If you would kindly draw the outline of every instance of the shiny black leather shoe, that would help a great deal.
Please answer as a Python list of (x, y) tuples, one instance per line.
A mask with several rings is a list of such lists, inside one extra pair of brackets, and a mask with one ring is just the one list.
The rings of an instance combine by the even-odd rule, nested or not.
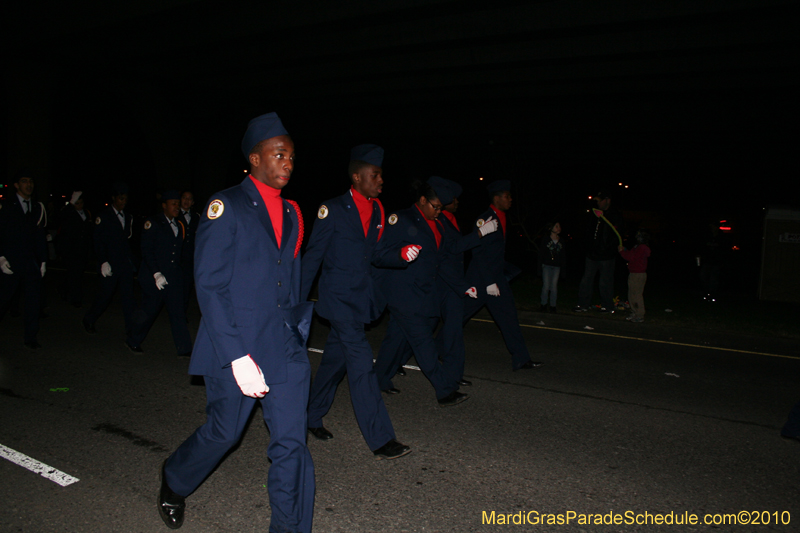
[(468, 380), (462, 379), (458, 381), (459, 386), (472, 386), (472, 382)]
[(400, 393), (401, 391), (398, 389), (394, 388), (390, 388), (388, 389), (384, 389), (380, 391), (382, 392), (391, 395), (395, 395)]
[(41, 348), (41, 346), (37, 341), (33, 341), (31, 342), (25, 342), (24, 345), (27, 348), (31, 350), (37, 350)]
[(309, 427), (308, 432), (312, 434), (316, 438), (320, 440), (329, 440), (333, 438), (333, 434), (324, 427)]
[(373, 452), (377, 459), (393, 459), (401, 457), (410, 453), (411, 451), (410, 447), (398, 442), (394, 438), (378, 449), (373, 451)]
[(82, 320), (82, 324), (85, 330), (88, 334), (96, 334), (96, 329), (94, 325), (95, 324), (89, 323), (85, 318)]
[(406, 376), (406, 373), (407, 375), (405, 368), (402, 366), (400, 366), (397, 371), (395, 375)]
[(140, 346), (131, 344), (127, 341), (125, 341), (125, 344), (130, 351), (136, 354), (142, 354), (143, 352), (142, 348)]
[(456, 391), (454, 391), (447, 396), (443, 398), (438, 400), (439, 405), (443, 407), (452, 406), (456, 405), (468, 399), (470, 395)]
[(536, 361), (530, 361), (529, 359), (529, 361), (525, 363), (518, 368), (514, 369), (514, 371), (531, 369), (542, 366), (545, 363)]
[(161, 474), (161, 486), (159, 494), (158, 507), (158, 511), (161, 518), (170, 529), (177, 529), (183, 526), (185, 505), (185, 498), (173, 492), (169, 487), (166, 481), (164, 470), (166, 460), (162, 463)]

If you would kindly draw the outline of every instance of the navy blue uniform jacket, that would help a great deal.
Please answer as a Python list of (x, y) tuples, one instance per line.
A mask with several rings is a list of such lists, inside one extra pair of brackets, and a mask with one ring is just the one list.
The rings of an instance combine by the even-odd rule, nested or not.
[(184, 248), (184, 243), (187, 238), (185, 224), (180, 216), (174, 218), (178, 228), (177, 237), (173, 232), (172, 228), (165, 215), (162, 214), (148, 218), (145, 222), (141, 240), (142, 259), (139, 276), (144, 285), (157, 290), (153, 276), (157, 271), (165, 276), (168, 283), (178, 283), (182, 278), (181, 264), (183, 260)]
[(284, 199), (282, 238), (279, 248), (268, 212), (262, 197), (248, 176), (241, 184), (214, 195), (201, 216), (195, 243), (195, 284), (202, 316), (189, 368), (189, 374), (208, 376), (235, 382), (230, 366), (231, 361), (249, 354), (262, 369), (267, 384), (287, 382), (287, 368), (284, 327), (291, 328), (301, 345), (305, 345), (314, 305), (307, 303), (300, 304), (300, 257), (294, 258), (300, 227), (295, 207)]
[[(498, 227), (497, 231), (487, 235), (480, 239), (479, 246), (474, 249), (472, 259), (468, 268), (467, 279), (476, 286), (479, 292), (486, 289), (489, 285), (496, 284), (503, 295), (503, 286), (508, 287), (508, 281), (504, 273), (505, 261), (505, 237), (502, 227)], [(497, 218), (496, 213), (490, 208), (479, 217), (478, 221), (486, 220), (490, 217)]]
[[(322, 263), (322, 271), (319, 282), (319, 300), (315, 307), (316, 312), (324, 318), (363, 323), (369, 323), (377, 319), (385, 308), (386, 302), (378, 283), (380, 275), (372, 265), (373, 260), (379, 262), (385, 240), (379, 238), (384, 221), (383, 213), (378, 201), (373, 199), (373, 213), (366, 238), (360, 215), (350, 190), (343, 195), (327, 201), (321, 206), (303, 259), (302, 289), (303, 301), (307, 298), (317, 272)], [(385, 262), (391, 266), (402, 267), (406, 264), (397, 251), (394, 255), (388, 253)]]
[(42, 263), (47, 261), (47, 246), (45, 233), (46, 217), (43, 212), (41, 203), (31, 200), (31, 215), (26, 215), (16, 193), (13, 193), (10, 198), (0, 202), (0, 256), (4, 256), (9, 263), (11, 270), (17, 273), (38, 271)]
[(464, 252), (479, 245), (481, 240), (480, 234), (476, 231), (468, 235), (462, 235), (461, 233), (445, 215), (440, 215), (438, 219), (442, 224), (449, 243), (448, 253), (445, 257), (441, 266), (439, 275), (442, 281), (452, 290), (461, 297), (465, 297), (467, 290), (472, 286), (466, 282), (464, 267)]
[(113, 276), (115, 270), (127, 270), (132, 272), (136, 270), (132, 253), (128, 242), (132, 235), (132, 216), (123, 210), (125, 218), (124, 229), (119, 218), (111, 205), (101, 212), (95, 220), (94, 243), (95, 254), (100, 266), (107, 261), (111, 266)]
[[(383, 239), (386, 240), (381, 258), (378, 262), (378, 266), (395, 266), (389, 263), (392, 254), (398, 254), (398, 250), (407, 245), (414, 244), (422, 247), (418, 257), (402, 269), (387, 269), (382, 279), (382, 289), (389, 305), (396, 308), (405, 314), (429, 317), (440, 316), (439, 305), (440, 292), (437, 288), (437, 279), (441, 265), (451, 249), (452, 241), (441, 228), (442, 236), (441, 246), (437, 249), (435, 237), (426, 220), (415, 205), (388, 217)], [(397, 221), (392, 224), (395, 216)]]

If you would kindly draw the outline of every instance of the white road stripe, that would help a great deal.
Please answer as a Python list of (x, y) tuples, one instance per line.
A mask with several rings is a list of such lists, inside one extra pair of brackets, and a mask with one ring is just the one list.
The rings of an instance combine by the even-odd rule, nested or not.
[[(410, 365), (403, 365), (403, 368), (420, 371), (420, 369), (418, 366)], [(324, 353), (324, 350), (313, 348), (308, 348), (307, 350), (311, 352), (318, 353)], [(373, 359), (373, 363), (377, 360)]]
[(12, 462), (44, 477), (64, 487), (65, 487), (80, 480), (38, 461), (21, 453), (0, 444), (0, 456)]

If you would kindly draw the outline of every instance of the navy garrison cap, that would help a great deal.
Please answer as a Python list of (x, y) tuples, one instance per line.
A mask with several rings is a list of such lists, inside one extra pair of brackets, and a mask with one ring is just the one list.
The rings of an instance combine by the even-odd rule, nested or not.
[(500, 193), (504, 191), (511, 191), (511, 184), (510, 180), (497, 180), (488, 185), (487, 188), (488, 191), (495, 194)]
[(426, 182), (432, 187), (443, 206), (451, 203), (455, 197), (455, 195), (449, 183), (450, 181), (438, 176), (431, 176)]
[(362, 144), (351, 149), (350, 160), (352, 161), (359, 160), (380, 167), (382, 166), (384, 154), (384, 149), (378, 145), (370, 144)]
[(451, 180), (445, 180), (448, 184), (452, 191), (454, 196), (454, 198), (456, 198), (460, 197), (463, 191), (462, 187), (456, 182)]
[(242, 141), (242, 152), (247, 159), (251, 151), (261, 141), (282, 135), (287, 135), (288, 133), (285, 129), (279, 117), (275, 112), (271, 112), (252, 119), (249, 123)]
[(128, 194), (128, 185), (123, 182), (116, 182), (112, 184), (112, 196), (115, 196), (123, 194)]
[(178, 190), (166, 190), (162, 195), (162, 201), (173, 200), (180, 200), (181, 196)]

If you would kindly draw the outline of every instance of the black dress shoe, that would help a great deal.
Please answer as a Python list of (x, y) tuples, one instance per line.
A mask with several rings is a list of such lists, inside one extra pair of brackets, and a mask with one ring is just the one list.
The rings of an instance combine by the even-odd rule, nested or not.
[(472, 386), (472, 382), (468, 380), (462, 379), (458, 381), (459, 386)]
[(125, 341), (125, 345), (127, 346), (130, 351), (136, 354), (142, 354), (143, 352), (142, 348), (140, 346), (131, 344), (127, 341)]
[(392, 388), (387, 389), (383, 389), (381, 392), (392, 395), (399, 394), (401, 391), (398, 389), (392, 387)]
[(85, 330), (88, 334), (95, 334), (96, 330), (94, 324), (90, 323), (84, 318), (82, 321), (83, 326)]
[(397, 371), (395, 375), (406, 376), (406, 374), (407, 374), (403, 366), (400, 366)]
[(30, 342), (25, 342), (24, 345), (27, 348), (31, 350), (37, 350), (41, 348), (41, 346), (38, 342), (34, 341)]
[(166, 461), (163, 462), (161, 470), (161, 485), (158, 503), (158, 511), (160, 516), (166, 525), (172, 529), (177, 529), (181, 527), (184, 520), (185, 498), (173, 492), (168, 486), (164, 472), (164, 469)]
[(410, 447), (398, 442), (394, 438), (378, 449), (373, 451), (373, 452), (377, 459), (393, 459), (401, 457), (411, 452)]
[(513, 370), (516, 371), (521, 370), (532, 369), (543, 365), (544, 363), (543, 362), (533, 361), (529, 360), (529, 361), (525, 363), (519, 367)]
[(309, 427), (308, 432), (312, 434), (316, 438), (320, 440), (329, 440), (333, 438), (333, 434), (324, 427)]
[(192, 351), (188, 351), (188, 352), (178, 354), (178, 357), (185, 358), (190, 358), (192, 354)]
[(455, 391), (443, 398), (438, 400), (439, 405), (443, 407), (456, 405), (468, 399), (469, 395)]

